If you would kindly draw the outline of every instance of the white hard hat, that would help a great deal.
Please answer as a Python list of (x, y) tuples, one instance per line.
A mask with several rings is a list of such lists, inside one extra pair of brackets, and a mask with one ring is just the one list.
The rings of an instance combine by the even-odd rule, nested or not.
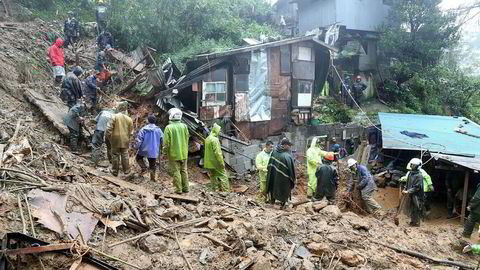
[(348, 158), (347, 165), (349, 168), (356, 164), (358, 162), (354, 159), (350, 158), (349, 160)]
[(173, 108), (168, 111), (169, 115), (169, 120), (181, 120), (182, 116), (182, 114), (183, 114), (181, 110), (177, 108)]
[(422, 160), (421, 160), (418, 158), (415, 158), (411, 159), (409, 163), (412, 165), (414, 165), (418, 166), (422, 165)]

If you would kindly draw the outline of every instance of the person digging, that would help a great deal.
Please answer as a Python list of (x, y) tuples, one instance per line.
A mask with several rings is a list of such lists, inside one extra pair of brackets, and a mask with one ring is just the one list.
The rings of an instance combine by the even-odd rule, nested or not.
[(355, 186), (359, 190), (361, 194), (361, 198), (364, 203), (366, 207), (367, 212), (371, 214), (376, 214), (381, 208), (374, 198), (375, 194), (377, 188), (375, 183), (371, 174), (365, 166), (357, 164), (357, 160), (352, 159), (347, 160), (347, 165), (351, 172), (348, 183), (348, 188), (349, 196), (353, 196), (353, 191)]
[(423, 215), (424, 193), (424, 189), (423, 184), (424, 178), (420, 169), (422, 162), (419, 158), (413, 158), (410, 162), (411, 166), (411, 170), (408, 175), (406, 188), (402, 192), (403, 194), (408, 195), (405, 202), (407, 207), (406, 210), (408, 214), (410, 214), (411, 219), (410, 226), (420, 227), (421, 219)]

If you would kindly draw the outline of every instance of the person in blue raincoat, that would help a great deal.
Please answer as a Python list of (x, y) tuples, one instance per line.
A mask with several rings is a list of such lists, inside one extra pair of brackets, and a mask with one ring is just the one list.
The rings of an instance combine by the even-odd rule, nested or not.
[(352, 159), (347, 160), (347, 165), (350, 170), (352, 174), (350, 176), (348, 183), (348, 191), (351, 195), (355, 187), (360, 191), (362, 200), (365, 204), (367, 212), (375, 214), (377, 212), (381, 209), (381, 207), (374, 198), (375, 194), (377, 188), (374, 180), (371, 174), (365, 166), (357, 164), (357, 160)]
[(156, 124), (156, 117), (153, 115), (148, 115), (148, 124), (141, 129), (138, 133), (136, 137), (136, 160), (141, 169), (141, 176), (147, 171), (147, 166), (144, 160), (145, 156), (147, 159), (149, 164), (150, 176), (150, 181), (155, 181), (156, 161), (160, 154), (160, 150), (163, 144), (164, 135), (162, 131)]

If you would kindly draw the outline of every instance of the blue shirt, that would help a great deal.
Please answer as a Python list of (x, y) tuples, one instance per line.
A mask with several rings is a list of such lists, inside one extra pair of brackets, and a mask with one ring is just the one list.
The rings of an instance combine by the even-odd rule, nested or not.
[(141, 129), (138, 133), (136, 139), (136, 143), (137, 155), (149, 158), (157, 158), (160, 154), (160, 148), (163, 143), (164, 134), (160, 128), (154, 124), (148, 124)]

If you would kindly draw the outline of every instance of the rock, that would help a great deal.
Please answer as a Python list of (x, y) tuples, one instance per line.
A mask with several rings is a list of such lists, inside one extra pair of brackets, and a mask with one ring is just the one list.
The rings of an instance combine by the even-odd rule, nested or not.
[(218, 220), (217, 223), (218, 227), (222, 229), (227, 229), (229, 226), (227, 223), (222, 220)]
[(309, 251), (317, 255), (322, 255), (323, 253), (327, 253), (331, 251), (331, 248), (329, 244), (320, 242), (315, 242), (308, 244), (307, 247)]
[(246, 248), (248, 248), (254, 246), (254, 245), (253, 241), (249, 240), (245, 240), (244, 243)]
[(325, 208), (328, 204), (329, 203), (325, 200), (321, 200), (323, 201), (315, 202), (312, 207), (315, 212), (318, 212)]
[(141, 205), (142, 205), (148, 208), (154, 208), (158, 206), (159, 206), (159, 201), (157, 200), (152, 196), (147, 196), (144, 198), (142, 198)]
[(207, 264), (207, 260), (211, 259), (212, 258), (212, 254), (210, 250), (208, 249), (210, 248), (207, 248), (203, 249), (201, 253), (199, 258), (199, 262), (204, 265)]
[(302, 260), (294, 257), (291, 257), (284, 261), (283, 266), (281, 269), (301, 269), (302, 264)]
[(348, 266), (353, 267), (363, 264), (365, 260), (364, 259), (364, 258), (355, 252), (351, 250), (342, 250), (340, 254), (342, 263)]
[(256, 260), (258, 261), (253, 265), (251, 269), (254, 270), (271, 270), (272, 268), (270, 260), (267, 258), (263, 256)]
[(167, 209), (161, 214), (162, 217), (171, 218), (178, 217), (180, 214), (180, 212), (178, 208), (176, 207), (172, 207)]
[(167, 207), (165, 208), (170, 208), (175, 206), (174, 203), (173, 199), (167, 198), (160, 200), (160, 206)]
[(168, 244), (166, 240), (164, 238), (153, 235), (151, 235), (141, 240), (139, 244), (140, 248), (146, 252), (151, 253), (161, 253), (165, 252), (168, 248)]
[(343, 215), (343, 216), (350, 224), (354, 229), (360, 230), (362, 229), (367, 231), (369, 230), (371, 226), (369, 222), (363, 218), (360, 217), (354, 213), (350, 212), (346, 213), (348, 214)]
[(194, 213), (192, 212), (196, 211), (197, 207), (195, 205), (187, 203), (183, 203), (182, 206), (188, 211)]
[(212, 218), (213, 219), (210, 219), (207, 225), (207, 227), (211, 229), (211, 230), (215, 230), (213, 229), (217, 228), (218, 223), (216, 219)]
[(324, 240), (322, 236), (320, 234), (314, 233), (309, 235), (309, 239), (311, 242), (315, 242), (319, 243), (323, 241)]
[(315, 212), (313, 208), (313, 204), (312, 203), (308, 203), (307, 205), (306, 203), (304, 210), (305, 208), (305, 212), (308, 214), (312, 214), (311, 215), (315, 214)]
[(255, 229), (253, 225), (251, 223), (247, 222), (243, 222), (243, 224), (245, 228), (248, 231), (246, 232), (253, 233)]
[(340, 209), (335, 205), (328, 205), (319, 212), (323, 214), (324, 214), (333, 219), (339, 219), (342, 215)]
[(251, 209), (249, 212), (249, 215), (253, 218), (257, 216), (257, 211), (255, 209)]
[(251, 247), (246, 250), (247, 254), (256, 253), (257, 251), (257, 249), (256, 248), (252, 246), (253, 247)]
[(206, 208), (204, 206), (202, 201), (201, 203), (197, 205), (196, 210), (196, 211), (199, 216), (203, 216), (203, 215), (205, 211), (204, 209)]
[(315, 265), (307, 259), (305, 258), (302, 263), (302, 268), (300, 269), (305, 270), (315, 270)]
[(311, 255), (311, 254), (308, 250), (308, 249), (303, 246), (300, 246), (296, 248), (295, 252), (295, 256), (299, 257), (304, 259), (310, 257)]

